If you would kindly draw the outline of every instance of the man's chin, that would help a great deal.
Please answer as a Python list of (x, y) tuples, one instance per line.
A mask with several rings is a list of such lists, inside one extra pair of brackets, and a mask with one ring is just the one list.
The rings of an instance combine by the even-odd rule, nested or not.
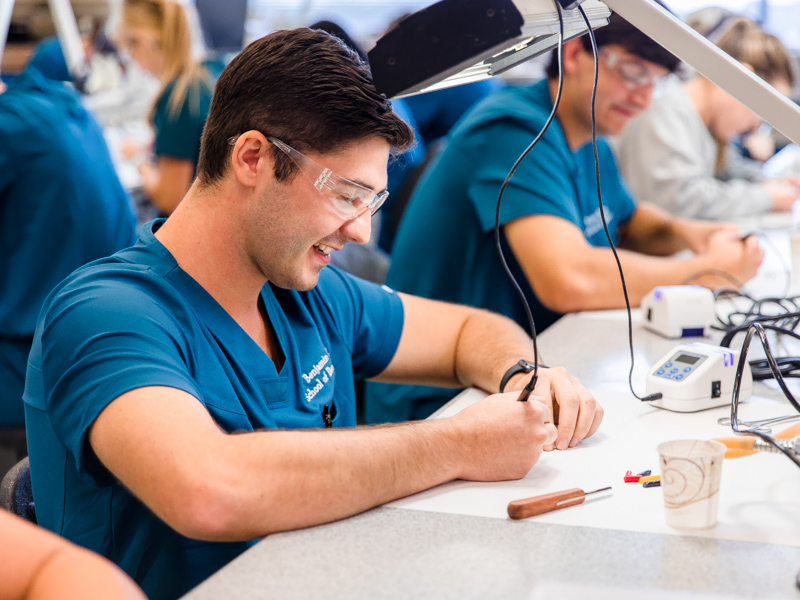
[(319, 271), (312, 273), (307, 273), (297, 277), (280, 277), (270, 280), (271, 284), (282, 289), (292, 290), (300, 292), (306, 292), (312, 290), (318, 284), (319, 276)]
[(617, 135), (621, 135), (632, 121), (639, 113), (632, 113), (630, 114), (619, 111), (615, 111), (612, 117), (607, 119), (602, 123), (598, 123), (597, 129), (599, 135), (613, 136)]

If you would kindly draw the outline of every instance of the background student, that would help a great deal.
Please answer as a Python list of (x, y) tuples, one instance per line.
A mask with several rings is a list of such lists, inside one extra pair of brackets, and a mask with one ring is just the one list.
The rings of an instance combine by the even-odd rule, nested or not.
[[(107, 256), (135, 242), (135, 220), (128, 198), (117, 177), (100, 127), (81, 102), (77, 94), (65, 84), (44, 78), (35, 67), (28, 67), (0, 97), (0, 426), (20, 428), (23, 424), (23, 392), (27, 362), (37, 318), (45, 298), (56, 285), (74, 270), (90, 261)], [(10, 465), (0, 465), (0, 474), (5, 472)]]
[[(162, 214), (170, 215), (188, 190), (194, 177), (200, 150), (200, 139), (209, 109), (214, 83), (222, 67), (210, 61), (204, 61), (202, 40), (194, 9), (191, 5), (169, 0), (124, 0), (122, 7), (122, 20), (119, 34), (121, 45), (142, 68), (156, 77), (163, 84), (150, 114), (155, 136), (153, 151), (156, 163), (144, 162), (139, 166), (143, 189)], [(129, 157), (142, 150), (129, 143), (123, 151)]]
[[(558, 63), (553, 57), (545, 79), (531, 86), (502, 88), (482, 101), (460, 121), (450, 136), (446, 147), (425, 173), (409, 203), (395, 241), (387, 284), (394, 289), (430, 298), (475, 306), (505, 314), (527, 329), (526, 312), (498, 257), (493, 231), (499, 190), (515, 161), (541, 130), (552, 109), (558, 83)], [(556, 118), (538, 144), (522, 162), (504, 192), (500, 214), (501, 240), (507, 261), (525, 293), (539, 332), (567, 312), (625, 307), (616, 264), (605, 233), (597, 195), (592, 136), (591, 95), (596, 65), (587, 35), (564, 44), (563, 91)], [(754, 238), (743, 244), (733, 226), (676, 218), (647, 203), (637, 203), (622, 179), (607, 141), (600, 137), (598, 147), (604, 213), (612, 242), (618, 246), (631, 304), (636, 305), (656, 285), (680, 284), (696, 275), (696, 282), (710, 287), (725, 281), (706, 273), (711, 268), (724, 271), (740, 282), (753, 277), (763, 256)], [(596, 111), (597, 132), (601, 135), (621, 134), (632, 118), (648, 109), (657, 83), (677, 68), (679, 60), (614, 12), (608, 25), (596, 30), (599, 58)], [(456, 390), (367, 383), (364, 414), (367, 422), (399, 421), (427, 417), (455, 394)], [(680, 260), (670, 255), (688, 248), (696, 255)]]
[[(731, 170), (728, 150), (730, 142), (739, 136), (755, 131), (761, 124), (760, 118), (737, 100), (702, 76), (697, 74), (684, 83), (676, 79), (666, 82), (664, 94), (655, 100), (651, 108), (633, 120), (618, 141), (618, 157), (620, 169), (636, 197), (656, 204), (674, 214), (686, 217), (710, 219), (729, 219), (773, 211), (788, 211), (800, 193), (800, 182), (795, 179), (763, 179), (757, 171)], [(737, 15), (728, 15), (709, 30), (707, 36), (720, 48), (784, 94), (789, 95), (795, 79), (790, 56), (779, 40), (748, 19)]]

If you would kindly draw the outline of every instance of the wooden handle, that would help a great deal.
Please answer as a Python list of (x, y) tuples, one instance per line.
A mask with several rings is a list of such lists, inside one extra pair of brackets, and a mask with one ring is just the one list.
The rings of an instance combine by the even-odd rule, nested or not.
[(559, 492), (537, 496), (525, 499), (510, 502), (508, 506), (508, 514), (511, 519), (523, 519), (532, 516), (583, 503), (585, 498), (585, 494), (583, 490), (575, 488)]

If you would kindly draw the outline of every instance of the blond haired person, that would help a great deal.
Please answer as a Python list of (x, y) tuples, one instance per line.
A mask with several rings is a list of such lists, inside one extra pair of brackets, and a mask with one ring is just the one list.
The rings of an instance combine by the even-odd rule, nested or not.
[[(786, 179), (750, 181), (729, 170), (726, 158), (726, 146), (733, 138), (754, 130), (761, 124), (759, 117), (727, 93), (699, 74), (685, 82), (669, 81), (662, 97), (654, 101), (650, 109), (633, 120), (619, 141), (619, 166), (636, 197), (659, 205), (672, 213), (685, 217), (708, 219), (729, 219), (773, 211), (788, 211), (800, 192), (796, 180)], [(789, 54), (777, 38), (765, 32), (749, 19), (730, 14), (709, 30), (707, 37), (723, 50), (787, 96), (795, 82)]]
[(136, 63), (161, 81), (162, 87), (150, 115), (155, 134), (154, 148), (155, 162), (140, 164), (143, 188), (155, 206), (165, 215), (171, 214), (190, 187), (199, 157), (200, 139), (210, 105), (214, 81), (209, 64), (202, 62), (202, 46), (193, 7), (173, 0), (123, 0), (120, 34), (121, 42)]

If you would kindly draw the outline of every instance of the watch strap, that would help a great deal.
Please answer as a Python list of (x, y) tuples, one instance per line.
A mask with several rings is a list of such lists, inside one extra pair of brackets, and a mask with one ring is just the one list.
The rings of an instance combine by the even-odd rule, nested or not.
[(499, 392), (503, 393), (508, 382), (513, 376), (519, 373), (529, 373), (535, 369), (535, 365), (523, 359), (521, 359), (507, 370), (500, 381)]

